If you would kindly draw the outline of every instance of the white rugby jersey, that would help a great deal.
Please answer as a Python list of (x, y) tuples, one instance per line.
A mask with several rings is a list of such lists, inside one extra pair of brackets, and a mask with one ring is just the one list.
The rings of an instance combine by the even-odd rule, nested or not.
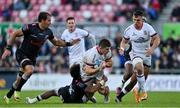
[(152, 26), (147, 23), (143, 23), (143, 26), (141, 30), (137, 30), (134, 25), (135, 24), (130, 25), (124, 32), (124, 38), (130, 40), (132, 44), (132, 48), (131, 53), (133, 53), (133, 56), (136, 56), (136, 54), (145, 54), (147, 48), (151, 47), (150, 46), (151, 37), (155, 35), (156, 34), (157, 34), (155, 30), (154, 30)]
[(73, 40), (74, 39), (80, 39), (80, 42), (79, 43), (72, 46), (70, 46), (68, 47), (69, 57), (70, 62), (73, 58), (73, 60), (77, 58), (79, 58), (83, 56), (85, 52), (85, 44), (84, 40), (85, 42), (84, 38), (88, 36), (89, 34), (88, 32), (82, 29), (78, 28), (76, 28), (74, 32), (70, 33), (72, 32), (68, 32), (70, 31), (67, 29), (64, 31), (61, 37), (61, 39), (67, 42), (69, 42)]
[[(105, 55), (102, 55), (98, 52), (97, 47), (98, 46), (94, 46), (94, 47), (86, 51), (84, 56), (83, 59), (83, 65), (88, 65), (94, 67), (94, 68), (99, 67), (99, 65), (103, 62), (112, 58), (112, 53), (110, 48), (109, 52)], [(82, 70), (81, 74), (82, 78), (84, 81), (90, 78), (95, 77), (99, 77), (98, 74), (99, 73), (97, 73), (93, 75), (88, 75), (84, 72)]]

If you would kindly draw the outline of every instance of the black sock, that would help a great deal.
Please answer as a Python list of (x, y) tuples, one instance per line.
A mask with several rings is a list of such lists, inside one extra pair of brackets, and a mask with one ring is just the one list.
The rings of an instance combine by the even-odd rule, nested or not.
[(26, 83), (27, 80), (26, 80), (21, 77), (20, 81), (17, 87), (16, 91), (21, 91), (22, 86)]
[(13, 86), (12, 86), (10, 90), (9, 91), (6, 96), (9, 98), (11, 98), (14, 93), (15, 89)]
[(121, 91), (120, 95), (117, 96), (118, 99), (120, 99), (126, 94), (122, 92)]

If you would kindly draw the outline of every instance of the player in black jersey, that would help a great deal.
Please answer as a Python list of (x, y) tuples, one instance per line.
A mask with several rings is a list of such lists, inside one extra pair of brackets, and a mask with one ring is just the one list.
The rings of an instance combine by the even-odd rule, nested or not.
[(46, 91), (46, 92), (42, 94), (37, 96), (37, 97), (30, 99), (32, 98), (26, 97), (26, 103), (31, 104), (35, 103), (39, 101), (47, 99), (53, 96), (57, 96), (60, 97), (64, 104), (65, 103), (81, 103), (85, 102), (83, 100), (83, 96), (87, 94), (85, 93), (93, 93), (97, 91), (97, 90), (101, 88), (101, 87), (105, 82), (106, 81), (102, 80), (98, 83), (95, 85), (86, 85), (82, 80), (80, 74), (80, 65), (78, 64), (73, 65), (70, 69), (70, 73), (73, 78), (73, 79), (71, 84), (64, 87), (62, 87), (56, 90), (56, 89), (48, 91)]
[(22, 87), (30, 77), (34, 70), (34, 64), (35, 66), (37, 56), (39, 51), (42, 46), (46, 41), (47, 40), (49, 40), (53, 45), (62, 47), (69, 46), (70, 46), (79, 42), (79, 39), (74, 40), (71, 42), (66, 42), (62, 40), (56, 38), (53, 34), (53, 33), (49, 27), (51, 23), (51, 16), (49, 13), (45, 12), (40, 12), (39, 16), (38, 17), (38, 23), (34, 23), (28, 24), (23, 25), (21, 29), (19, 29), (13, 33), (10, 37), (7, 42), (7, 46), (2, 56), (2, 59), (5, 59), (6, 57), (11, 55), (11, 51), (13, 43), (14, 43), (16, 38), (19, 37), (24, 36), (23, 39), (23, 40), (19, 48), (17, 49), (16, 54), (16, 59), (20, 66), (20, 71), (15, 82), (14, 82), (12, 87), (8, 93), (4, 96), (4, 99), (6, 103), (9, 103), (9, 100), (12, 96), (14, 93), (14, 98), (15, 100), (19, 100), (20, 96), (20, 92)]

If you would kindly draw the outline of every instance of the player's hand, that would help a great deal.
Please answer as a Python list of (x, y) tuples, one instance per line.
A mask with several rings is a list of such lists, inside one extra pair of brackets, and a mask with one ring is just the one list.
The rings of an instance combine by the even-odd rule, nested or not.
[(78, 39), (73, 39), (70, 43), (72, 44), (70, 45), (78, 44), (80, 41), (79, 37)]
[(119, 49), (119, 53), (120, 55), (124, 55), (124, 48), (120, 47)]
[(146, 49), (146, 54), (145, 52), (146, 56), (150, 56), (154, 53), (154, 49), (151, 47)]
[(3, 54), (1, 58), (3, 60), (7, 57), (11, 55), (11, 51), (7, 49), (6, 49)]

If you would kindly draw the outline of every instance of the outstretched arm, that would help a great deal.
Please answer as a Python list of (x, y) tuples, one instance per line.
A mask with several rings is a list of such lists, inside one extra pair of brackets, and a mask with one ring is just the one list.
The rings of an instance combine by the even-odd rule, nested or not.
[(22, 29), (19, 29), (15, 31), (12, 35), (12, 37), (11, 35), (7, 42), (7, 46), (1, 58), (4, 59), (8, 56), (12, 55), (11, 54), (12, 45), (13, 45), (16, 39), (16, 37), (20, 37), (24, 35), (23, 34)]
[(53, 44), (53, 45), (61, 47), (71, 46), (75, 44), (79, 43), (80, 39), (75, 39), (70, 42), (65, 42), (65, 41), (61, 39), (57, 39), (55, 36), (52, 40), (50, 40)]

